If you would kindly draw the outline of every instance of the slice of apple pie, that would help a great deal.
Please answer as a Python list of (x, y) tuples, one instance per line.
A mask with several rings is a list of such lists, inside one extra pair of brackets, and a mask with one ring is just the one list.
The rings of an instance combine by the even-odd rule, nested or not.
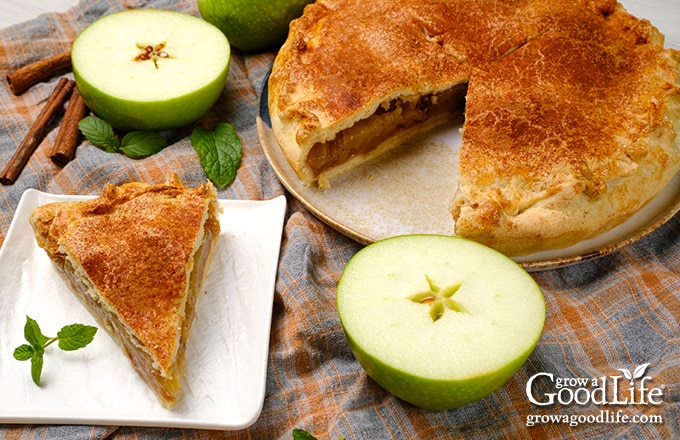
[(184, 356), (187, 338), (194, 318), (197, 301), (207, 274), (220, 231), (219, 216), (220, 209), (215, 188), (209, 183), (187, 189), (175, 174), (171, 174), (164, 184), (130, 183), (119, 186), (108, 184), (98, 198), (75, 202), (55, 202), (34, 208), (29, 218), (39, 246), (47, 252), (65, 282), (99, 323), (125, 352), (134, 367), (165, 407), (173, 407), (181, 394), (184, 371)]

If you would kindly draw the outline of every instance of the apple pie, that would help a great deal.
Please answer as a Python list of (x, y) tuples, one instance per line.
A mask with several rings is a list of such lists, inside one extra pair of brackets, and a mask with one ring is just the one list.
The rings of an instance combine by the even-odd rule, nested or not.
[(331, 178), (403, 144), (405, 139), (451, 120), (451, 116), (465, 112), (457, 174), (459, 186), (452, 190), (452, 233), (477, 240), (512, 256), (567, 246), (617, 226), (657, 195), (680, 169), (680, 146), (675, 134), (680, 121), (679, 52), (663, 47), (663, 35), (647, 21), (635, 18), (614, 0), (475, 0), (373, 0), (320, 0), (306, 7), (303, 16), (291, 23), (289, 36), (275, 60), (269, 80), (269, 110), (273, 133), (292, 168), (304, 184), (329, 187)]
[(117, 186), (108, 183), (98, 198), (75, 202), (55, 202), (37, 207), (32, 211), (29, 219), (39, 246), (45, 250), (66, 283), (93, 316), (123, 350), (136, 370), (165, 407), (172, 408), (181, 394), (184, 372), (185, 347), (195, 314), (195, 310), (220, 232), (219, 215), (220, 209), (213, 184), (208, 183), (192, 188), (186, 188), (175, 174), (171, 174), (164, 184), (130, 183)]

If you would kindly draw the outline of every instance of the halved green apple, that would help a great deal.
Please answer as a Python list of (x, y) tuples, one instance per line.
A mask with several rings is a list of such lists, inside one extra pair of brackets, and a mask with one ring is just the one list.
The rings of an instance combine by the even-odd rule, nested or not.
[(488, 247), (466, 239), (437, 235), (404, 235), (382, 240), (367, 246), (350, 259), (342, 273), (337, 288), (337, 306), (340, 319), (351, 350), (367, 374), (386, 390), (403, 400), (420, 407), (440, 410), (463, 406), (482, 399), (499, 388), (516, 373), (532, 352), (542, 332), (545, 318), (545, 306), (543, 294), (533, 278), (510, 258)]
[(106, 15), (86, 27), (73, 42), (71, 53), (74, 77), (79, 91), (90, 110), (116, 128), (129, 131), (134, 130), (157, 131), (180, 127), (194, 122), (214, 105), (224, 88), (230, 63), (230, 45), (223, 33), (213, 25), (193, 15), (172, 11), (149, 9), (133, 9)]

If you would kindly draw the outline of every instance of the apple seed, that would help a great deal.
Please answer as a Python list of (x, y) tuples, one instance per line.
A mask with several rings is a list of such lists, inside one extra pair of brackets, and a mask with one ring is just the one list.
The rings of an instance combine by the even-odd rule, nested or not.
[(138, 43), (136, 44), (137, 48), (141, 51), (134, 59), (134, 61), (141, 61), (152, 60), (156, 69), (158, 69), (158, 58), (169, 58), (170, 56), (168, 52), (164, 50), (166, 45), (164, 41), (154, 46), (146, 44)]
[(462, 283), (455, 284), (451, 286), (442, 289), (434, 283), (432, 279), (426, 273), (425, 277), (429, 286), (429, 290), (412, 295), (406, 298), (416, 303), (428, 305), (430, 309), (429, 313), (434, 323), (444, 315), (446, 308), (458, 312), (464, 312), (463, 307), (451, 298), (460, 288)]

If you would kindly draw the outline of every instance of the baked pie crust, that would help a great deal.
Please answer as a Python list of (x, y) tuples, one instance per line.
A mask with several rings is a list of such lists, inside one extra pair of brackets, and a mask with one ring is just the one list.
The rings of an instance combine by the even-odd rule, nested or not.
[(130, 183), (119, 186), (108, 184), (98, 198), (77, 202), (56, 202), (36, 207), (29, 217), (37, 242), (47, 253), (65, 282), (98, 322), (125, 352), (134, 367), (165, 407), (173, 407), (181, 394), (184, 371), (185, 347), (195, 314), (195, 310), (220, 232), (219, 207), (215, 188), (209, 183), (192, 188), (185, 188), (177, 176), (172, 173), (164, 184)]
[(680, 168), (680, 146), (676, 134), (680, 121), (679, 52), (663, 48), (663, 36), (649, 22), (629, 15), (617, 1), (504, 0), (411, 0), (399, 1), (320, 0), (306, 7), (303, 16), (291, 23), (289, 36), (275, 60), (269, 82), (269, 111), (274, 135), (292, 167), (305, 185), (329, 186), (331, 178), (404, 143), (405, 139), (448, 121), (464, 108), (465, 115), (458, 171), (459, 187), (452, 191), (452, 233), (479, 241), (513, 256), (567, 246), (610, 229), (625, 220), (660, 192)]

